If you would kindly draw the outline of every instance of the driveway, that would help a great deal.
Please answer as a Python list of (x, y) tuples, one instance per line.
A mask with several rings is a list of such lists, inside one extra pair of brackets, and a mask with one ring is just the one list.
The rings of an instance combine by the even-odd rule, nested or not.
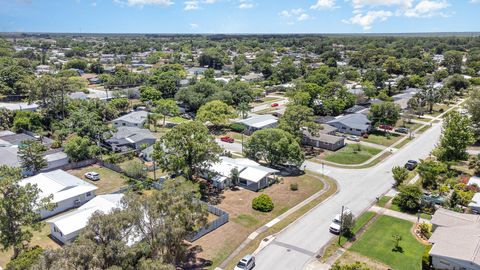
[(256, 255), (256, 269), (274, 269), (278, 270), (303, 269), (312, 260), (319, 250), (331, 240), (334, 236), (327, 231), (332, 218), (341, 211), (342, 204), (351, 209), (354, 214), (358, 215), (369, 208), (376, 198), (389, 190), (394, 182), (391, 173), (391, 167), (398, 165), (402, 166), (407, 160), (427, 157), (438, 142), (441, 132), (441, 124), (434, 124), (432, 128), (395, 153), (389, 158), (375, 166), (367, 169), (344, 169), (331, 167), (308, 161), (304, 164), (308, 170), (324, 173), (338, 181), (340, 191), (334, 197), (321, 204), (279, 233), (274, 240)]

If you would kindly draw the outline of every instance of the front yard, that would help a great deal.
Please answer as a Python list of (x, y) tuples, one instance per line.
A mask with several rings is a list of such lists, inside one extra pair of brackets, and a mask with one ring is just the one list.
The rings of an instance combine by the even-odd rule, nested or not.
[[(310, 175), (304, 175), (296, 177), (284, 177), (280, 183), (271, 186), (260, 192), (253, 192), (245, 189), (233, 190), (226, 190), (222, 195), (223, 199), (221, 203), (215, 206), (229, 213), (230, 217), (229, 222), (216, 230), (199, 239), (193, 243), (194, 246), (198, 245), (202, 247), (202, 251), (198, 257), (212, 261), (212, 268), (216, 267), (247, 238), (249, 234), (255, 230), (322, 189), (324, 185), (319, 177)], [(269, 213), (263, 213), (253, 210), (251, 206), (253, 199), (261, 194), (266, 194), (271, 197), (275, 206), (274, 210)], [(298, 191), (292, 191), (289, 185), (293, 183), (298, 183)]]
[[(350, 251), (356, 252), (362, 255), (390, 266), (394, 269), (402, 270), (421, 269), (421, 264), (422, 256), (426, 246), (418, 241), (412, 233), (413, 223), (408, 221), (388, 216), (380, 216), (356, 242), (351, 246)], [(402, 239), (399, 244), (400, 249), (395, 250), (391, 235), (400, 235)]]
[(360, 164), (367, 161), (382, 151), (378, 149), (357, 144), (347, 144), (344, 148), (326, 155), (325, 160), (334, 163), (347, 165)]
[[(109, 169), (96, 164), (90, 166), (72, 170), (68, 170), (69, 173), (78, 177), (98, 187), (96, 193), (97, 195), (104, 194), (108, 194), (119, 190), (122, 188), (127, 186), (126, 181), (126, 177), (116, 172)], [(91, 181), (85, 178), (84, 175), (87, 172), (92, 172), (96, 172), (100, 174), (100, 180), (96, 181)]]
[(374, 130), (369, 133), (369, 134), (368, 138), (362, 138), (362, 142), (363, 141), (376, 144), (381, 145), (388, 147), (403, 138), (403, 136), (398, 134), (392, 133), (386, 134), (384, 131)]

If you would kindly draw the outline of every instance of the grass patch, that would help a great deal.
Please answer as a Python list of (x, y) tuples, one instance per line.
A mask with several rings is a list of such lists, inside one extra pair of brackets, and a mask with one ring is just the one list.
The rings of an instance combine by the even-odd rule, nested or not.
[(358, 151), (358, 144), (348, 144), (348, 145), (334, 153), (333, 153), (324, 158), (327, 161), (340, 164), (359, 164), (365, 162), (374, 156), (381, 152), (381, 150), (371, 147), (360, 145), (360, 151)]
[(401, 148), (413, 140), (413, 138), (407, 138), (395, 146), (395, 148), (399, 149)]
[(237, 223), (245, 227), (250, 228), (255, 226), (259, 224), (260, 222), (261, 221), (251, 215), (245, 214), (241, 214), (236, 217), (237, 218), (232, 219), (232, 221)]
[(385, 207), (385, 205), (393, 198), (390, 196), (382, 196), (376, 204), (377, 206), (381, 207)]
[(418, 134), (419, 132), (419, 134), (423, 133), (429, 129), (430, 128), (432, 127), (430, 125), (426, 125), (424, 126), (417, 131)]
[(392, 133), (391, 133), (387, 135), (386, 132), (377, 130), (373, 130), (373, 131), (369, 133), (369, 137), (365, 139), (366, 138), (362, 138), (362, 141), (382, 145), (387, 147), (400, 140), (403, 136), (398, 134)]
[[(69, 170), (68, 173), (72, 174), (98, 187), (95, 193), (98, 195), (101, 194), (108, 194), (117, 191), (122, 188), (127, 186), (126, 181), (127, 178), (121, 174), (107, 168), (95, 164), (90, 166), (89, 166), (78, 169), (73, 170)], [(100, 174), (100, 180), (96, 181), (91, 181), (85, 178), (84, 174), (91, 171), (96, 172)]]
[[(416, 240), (416, 238), (412, 235), (411, 230), (413, 223), (408, 221), (388, 216), (382, 216), (377, 219), (367, 231), (352, 245), (351, 250), (359, 253), (365, 256), (382, 262), (388, 265), (392, 266), (392, 268), (400, 270), (421, 269), (421, 261), (425, 246)], [(393, 251), (394, 245), (392, 239), (392, 235), (399, 234), (403, 238), (400, 242), (401, 251)]]
[[(167, 117), (166, 120), (168, 122), (179, 123), (177, 124), (185, 123), (190, 121), (192, 121), (178, 116), (173, 116), (175, 117)], [(163, 122), (163, 118), (161, 122), (162, 124)]]

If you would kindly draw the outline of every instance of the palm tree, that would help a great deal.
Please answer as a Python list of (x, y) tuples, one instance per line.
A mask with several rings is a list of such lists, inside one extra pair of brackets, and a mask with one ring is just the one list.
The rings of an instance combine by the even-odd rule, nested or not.
[(250, 111), (250, 107), (248, 103), (244, 102), (238, 104), (237, 109), (236, 107), (238, 113), (240, 114), (243, 119), (245, 119)]

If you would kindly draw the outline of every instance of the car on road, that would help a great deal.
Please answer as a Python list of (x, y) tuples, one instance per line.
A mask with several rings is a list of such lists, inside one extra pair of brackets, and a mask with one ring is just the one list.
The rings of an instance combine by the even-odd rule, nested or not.
[(380, 126), (379, 124), (379, 128), (383, 130), (393, 130), (393, 127), (390, 125), (385, 125), (381, 124)]
[(411, 171), (412, 171), (417, 167), (418, 163), (417, 161), (413, 160), (408, 160), (406, 164), (403, 166), (407, 169)]
[(399, 133), (408, 134), (410, 130), (407, 128), (401, 127), (394, 130)]
[(88, 172), (84, 174), (85, 178), (90, 179), (88, 180), (96, 181), (100, 180), (100, 175), (98, 173), (94, 172)]
[(353, 136), (348, 136), (347, 139), (352, 141), (359, 142), (360, 142), (360, 138), (356, 136), (351, 135)]
[[(341, 220), (342, 216), (341, 214), (337, 214), (332, 221), (329, 228), (329, 231), (334, 234), (340, 234), (341, 226)], [(349, 214), (351, 213), (349, 209), (345, 209), (343, 213), (345, 214)]]
[(280, 105), (277, 103), (273, 103), (272, 102), (271, 107), (277, 107)]
[(224, 136), (220, 138), (221, 141), (230, 143), (234, 143), (234, 139), (232, 137), (226, 136)]
[(246, 255), (240, 260), (234, 269), (235, 270), (249, 270), (254, 268), (255, 266), (255, 257), (252, 255)]

